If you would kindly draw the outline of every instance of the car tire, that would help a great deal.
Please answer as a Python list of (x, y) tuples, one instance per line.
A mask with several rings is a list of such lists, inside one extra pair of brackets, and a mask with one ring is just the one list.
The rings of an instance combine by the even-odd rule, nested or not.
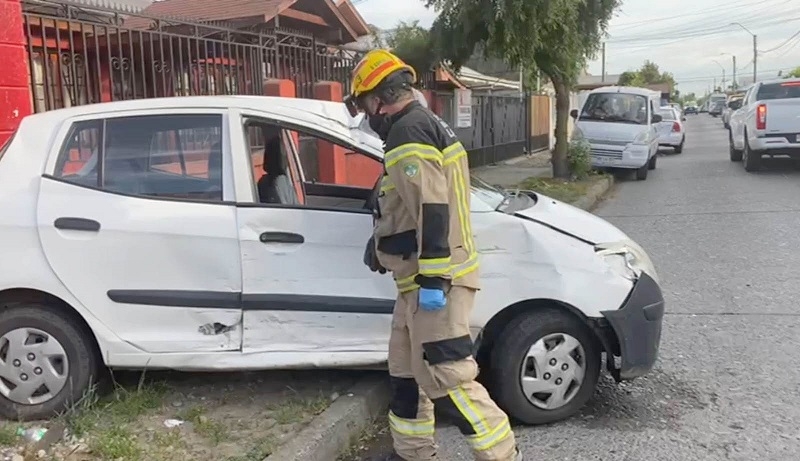
[(761, 155), (759, 152), (755, 152), (750, 149), (749, 144), (746, 132), (744, 138), (744, 147), (742, 156), (742, 160), (744, 167), (745, 171), (750, 172), (756, 171), (760, 168), (761, 160)]
[(639, 168), (635, 170), (635, 175), (637, 180), (646, 180), (648, 175), (649, 167), (649, 160), (646, 164)]
[[(528, 312), (514, 318), (503, 330), (493, 346), (491, 353), (490, 387), (493, 396), (498, 405), (514, 419), (523, 423), (533, 425), (553, 423), (570, 417), (580, 410), (592, 396), (599, 378), (601, 365), (601, 347), (595, 336), (582, 321), (570, 313), (558, 309), (548, 308)], [(541, 395), (531, 394), (530, 398), (526, 396), (522, 383), (523, 373), (541, 374), (543, 380), (545, 372), (539, 369), (535, 359), (529, 356), (530, 349), (537, 343), (547, 345), (546, 338), (557, 343), (559, 336), (565, 340), (560, 346), (576, 339), (579, 346), (574, 351), (583, 350), (583, 355), (577, 358), (571, 355), (572, 360), (583, 369), (583, 378), (579, 385), (574, 380), (565, 392), (569, 398), (564, 405), (550, 409), (544, 408), (533, 403), (531, 399), (541, 402)], [(558, 373), (568, 361), (556, 358), (556, 370), (552, 373)]]
[(674, 152), (677, 154), (681, 154), (683, 150), (683, 148), (685, 141), (685, 135), (682, 139), (681, 143), (677, 146), (674, 147)]
[(732, 131), (729, 131), (729, 157), (732, 162), (737, 162), (742, 161), (743, 154), (742, 151), (736, 150), (734, 146), (732, 135)]
[(648, 170), (655, 170), (657, 166), (657, 161), (658, 155), (653, 155), (649, 161), (648, 164)]
[[(15, 401), (7, 395), (7, 391), (0, 393), (0, 416), (7, 419), (25, 421), (49, 418), (63, 411), (75, 402), (79, 401), (98, 378), (98, 357), (91, 333), (76, 322), (73, 317), (54, 307), (37, 303), (14, 303), (5, 306), (0, 316), (0, 358), (7, 363), (21, 363), (19, 380), (26, 371), (38, 374), (47, 373), (49, 369), (63, 384), (59, 391), (47, 390), (55, 395), (49, 396), (44, 392), (45, 387), (38, 387), (39, 395), (32, 394), (26, 398), (44, 399), (48, 400), (21, 402), (18, 396)], [(22, 348), (17, 357), (10, 357), (6, 354), (13, 352), (6, 346), (22, 338), (20, 344), (30, 346), (29, 340), (33, 339), (35, 344), (46, 344), (40, 349), (49, 348), (47, 363), (51, 368), (38, 367), (42, 362), (42, 357), (35, 354), (37, 349), (28, 347)], [(4, 377), (2, 387), (8, 389), (12, 383)], [(59, 355), (58, 350), (64, 353)]]

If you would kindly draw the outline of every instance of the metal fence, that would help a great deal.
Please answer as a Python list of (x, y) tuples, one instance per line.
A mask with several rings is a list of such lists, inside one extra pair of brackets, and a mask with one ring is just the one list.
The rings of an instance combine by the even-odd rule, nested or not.
[(451, 125), (469, 153), (470, 167), (476, 167), (496, 163), (522, 155), (530, 150), (530, 98), (527, 94), (512, 96), (504, 95), (472, 94), (472, 122), (470, 128), (458, 128), (456, 118), (454, 96), (452, 92), (436, 92), (436, 105), (443, 119)]
[(71, 3), (37, 1), (23, 1), (24, 30), (27, 38), (34, 111), (41, 111), (92, 103), (132, 99), (172, 96), (236, 94), (264, 95), (264, 81), (273, 78), (294, 80), (298, 97), (313, 98), (313, 83), (320, 81), (337, 81), (346, 84), (352, 69), (360, 56), (356, 52), (325, 44), (302, 32), (278, 29), (255, 32), (233, 29), (220, 24), (196, 23), (119, 11), (98, 6), (77, 6)]

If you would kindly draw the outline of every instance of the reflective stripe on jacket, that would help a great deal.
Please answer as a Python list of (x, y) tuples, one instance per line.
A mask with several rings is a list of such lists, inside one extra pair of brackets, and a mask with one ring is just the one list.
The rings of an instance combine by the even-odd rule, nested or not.
[(412, 102), (399, 113), (393, 116), (385, 147), (384, 174), (381, 178), (374, 232), (381, 264), (393, 273), (400, 291), (408, 291), (444, 279), (451, 279), (453, 284), (478, 288), (478, 260), (470, 222), (470, 181), (467, 153), (451, 128), (436, 115), (416, 102)]

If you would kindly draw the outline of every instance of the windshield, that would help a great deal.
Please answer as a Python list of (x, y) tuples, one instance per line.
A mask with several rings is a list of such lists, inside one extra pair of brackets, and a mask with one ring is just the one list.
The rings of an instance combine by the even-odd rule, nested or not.
[(641, 95), (626, 93), (595, 93), (589, 95), (584, 105), (579, 120), (587, 120), (619, 123), (642, 124), (647, 124), (647, 98)]
[(778, 99), (793, 99), (800, 98), (800, 81), (793, 81), (791, 82), (786, 82), (765, 84), (760, 87), (757, 94), (756, 99), (760, 101)]
[(675, 114), (673, 110), (669, 109), (661, 109), (663, 110), (658, 110), (657, 113), (662, 116), (662, 120), (665, 121), (672, 121), (676, 120)]

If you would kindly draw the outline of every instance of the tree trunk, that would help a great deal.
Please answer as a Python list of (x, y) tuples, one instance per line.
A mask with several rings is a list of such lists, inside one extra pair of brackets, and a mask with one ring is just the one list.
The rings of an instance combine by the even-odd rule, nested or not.
[(571, 176), (567, 159), (568, 145), (568, 131), (570, 104), (570, 96), (568, 87), (562, 79), (551, 76), (551, 80), (554, 86), (556, 97), (556, 107), (555, 148), (552, 155), (553, 177), (567, 179)]

